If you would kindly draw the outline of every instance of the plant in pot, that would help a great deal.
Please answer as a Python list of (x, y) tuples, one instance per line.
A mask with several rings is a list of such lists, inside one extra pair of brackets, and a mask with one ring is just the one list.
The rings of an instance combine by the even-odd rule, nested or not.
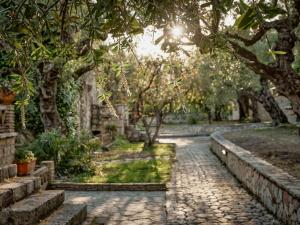
[(20, 149), (16, 152), (15, 156), (15, 160), (17, 165), (17, 172), (19, 176), (22, 176), (30, 174), (33, 170), (34, 171), (36, 163), (36, 159), (33, 152), (28, 150)]
[(5, 77), (1, 77), (0, 80), (0, 104), (8, 105), (12, 104), (15, 100), (16, 96), (16, 94), (13, 90), (14, 83), (15, 79), (15, 76), (7, 76)]

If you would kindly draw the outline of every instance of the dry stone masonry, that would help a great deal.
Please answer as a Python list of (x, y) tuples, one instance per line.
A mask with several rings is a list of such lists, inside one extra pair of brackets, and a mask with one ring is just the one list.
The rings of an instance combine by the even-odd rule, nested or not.
[[(7, 172), (3, 170), (8, 170), (8, 172), (13, 172), (15, 171), (14, 166), (8, 166), (13, 163), (14, 159), (15, 151), (15, 140), (16, 134), (14, 128), (14, 107), (10, 105), (0, 105), (0, 167), (7, 167), (0, 171), (3, 171), (2, 172), (2, 177), (0, 172), (0, 183), (3, 179), (4, 178), (9, 178), (3, 175), (7, 175)], [(17, 174), (12, 174), (10, 175), (14, 176)]]
[(284, 222), (284, 224), (293, 225), (300, 225), (300, 181), (287, 173), (265, 161), (254, 156), (249, 152), (225, 139), (220, 133), (214, 133), (211, 138), (211, 149), (237, 178), (243, 185), (255, 195), (256, 195), (266, 208), (270, 210), (275, 216)]

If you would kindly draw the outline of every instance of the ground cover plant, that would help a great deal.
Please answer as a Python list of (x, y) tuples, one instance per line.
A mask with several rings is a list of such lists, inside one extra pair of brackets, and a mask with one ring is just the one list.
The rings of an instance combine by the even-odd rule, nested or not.
[(253, 130), (247, 130), (229, 133), (225, 133), (225, 137), (234, 143), (248, 150), (254, 154), (254, 155), (264, 159), (274, 165), (280, 168), (294, 176), (300, 179), (300, 147), (300, 139), (299, 139), (297, 127), (293, 126), (283, 126), (276, 128), (269, 128)]
[(91, 154), (94, 151), (98, 150), (100, 147), (100, 143), (98, 139), (92, 138), (88, 135), (83, 133), (81, 134), (70, 134), (65, 136), (58, 132), (59, 131), (53, 131), (44, 133), (38, 136), (34, 141), (19, 147), (19, 151), (32, 151), (36, 157), (39, 162), (45, 160), (53, 160), (55, 164), (56, 169), (56, 173), (58, 177), (63, 176), (68, 176), (81, 173), (90, 174), (94, 174), (95, 170), (95, 167), (92, 161)]

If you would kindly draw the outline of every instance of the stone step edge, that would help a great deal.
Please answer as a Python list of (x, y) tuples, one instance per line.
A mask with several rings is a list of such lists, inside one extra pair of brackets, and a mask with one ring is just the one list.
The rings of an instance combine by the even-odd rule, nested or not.
[(71, 191), (166, 191), (167, 189), (166, 184), (164, 183), (102, 183), (98, 184), (92, 183), (81, 183), (65, 182), (61, 182), (57, 181), (49, 184), (48, 189), (52, 190), (61, 189)]
[(38, 193), (32, 195), (0, 211), (0, 225), (35, 225), (41, 220), (48, 216), (60, 206), (64, 203), (64, 190), (52, 190), (50, 191), (42, 191)]
[(12, 204), (21, 200), (33, 193), (39, 190), (41, 186), (41, 179), (38, 177), (18, 177), (10, 180), (11, 182), (4, 183), (0, 183), (0, 210), (3, 208), (7, 207)]
[(83, 204), (64, 203), (64, 204), (43, 221), (38, 224), (41, 225), (78, 225), (82, 224), (85, 220), (87, 216), (87, 205)]
[(15, 164), (11, 164), (4, 166), (0, 166), (0, 183), (4, 181), (6, 180), (4, 179), (10, 179), (8, 178), (16, 177), (17, 175), (17, 165)]

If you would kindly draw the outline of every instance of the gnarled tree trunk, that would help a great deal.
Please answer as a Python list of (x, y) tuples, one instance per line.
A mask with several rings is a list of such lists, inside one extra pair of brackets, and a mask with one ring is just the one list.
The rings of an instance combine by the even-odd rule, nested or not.
[(45, 61), (40, 63), (38, 68), (41, 75), (42, 79), (40, 86), (40, 108), (42, 120), (44, 126), (44, 130), (47, 131), (54, 130), (58, 130), (64, 133), (66, 130), (65, 126), (58, 112), (57, 107), (56, 99), (57, 91), (57, 82), (59, 78), (59, 70), (57, 66), (53, 63), (48, 61)]
[(268, 82), (266, 79), (262, 78), (260, 79), (261, 87), (262, 87), (259, 93), (256, 94), (257, 98), (258, 101), (262, 104), (265, 109), (269, 114), (272, 120), (273, 126), (277, 126), (281, 123), (288, 123), (288, 120), (286, 116), (282, 110), (279, 106), (275, 99), (271, 93), (269, 89)]

